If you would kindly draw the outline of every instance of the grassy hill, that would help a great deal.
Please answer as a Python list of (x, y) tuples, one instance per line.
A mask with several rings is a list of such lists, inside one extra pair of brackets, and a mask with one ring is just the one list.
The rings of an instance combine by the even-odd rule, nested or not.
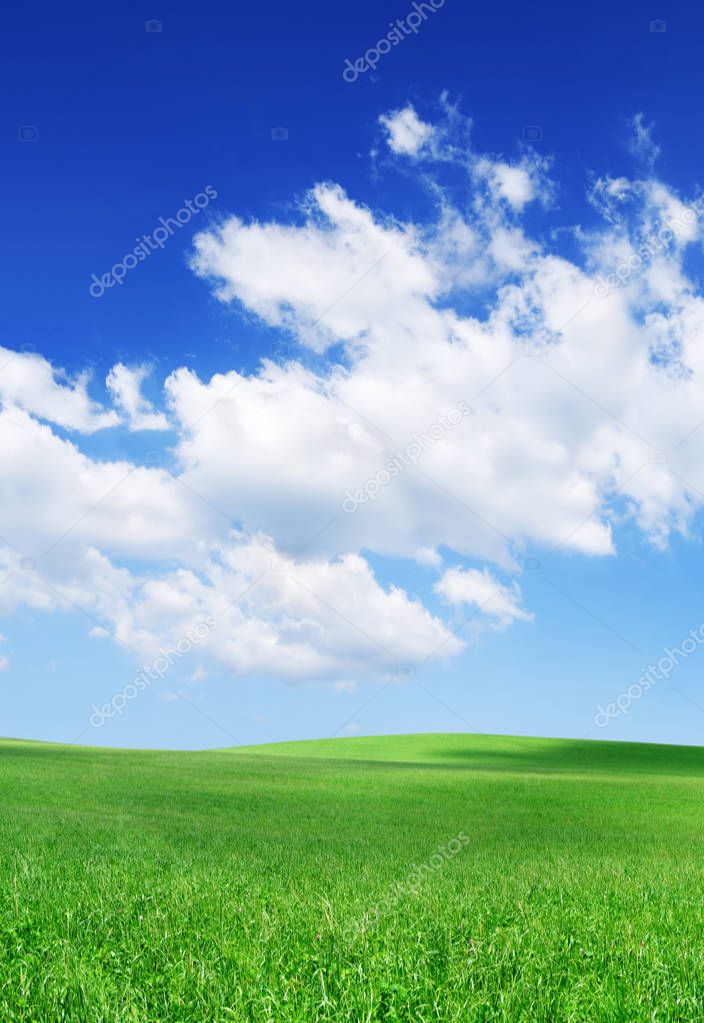
[(0, 741), (0, 1020), (112, 1023), (128, 1021), (402, 1021), (691, 1021), (704, 1019), (704, 854), (704, 748), (454, 735), (329, 740), (197, 753), (105, 750)]
[(442, 764), (479, 770), (486, 769), (505, 770), (550, 771), (624, 774), (636, 771), (696, 774), (704, 771), (704, 747), (656, 744), (484, 735), (449, 734), (435, 734), (377, 736), (284, 742), (246, 747), (228, 747), (221, 752), (247, 755), (380, 761), (416, 764)]

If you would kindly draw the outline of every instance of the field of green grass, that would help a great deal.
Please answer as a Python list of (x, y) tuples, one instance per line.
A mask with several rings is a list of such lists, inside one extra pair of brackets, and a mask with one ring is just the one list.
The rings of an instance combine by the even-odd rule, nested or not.
[(704, 1020), (704, 748), (454, 735), (346, 739), (198, 753), (102, 750), (11, 741), (0, 741), (0, 1021), (154, 1023), (432, 1021), (538, 1023), (656, 1023)]

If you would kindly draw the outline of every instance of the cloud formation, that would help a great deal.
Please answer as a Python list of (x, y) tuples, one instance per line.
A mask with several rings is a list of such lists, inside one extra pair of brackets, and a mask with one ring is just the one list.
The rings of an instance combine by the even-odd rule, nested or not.
[(118, 362), (110, 371), (106, 380), (106, 384), (113, 397), (115, 404), (125, 416), (131, 430), (167, 430), (169, 425), (165, 415), (154, 410), (153, 406), (142, 394), (142, 386), (152, 369), (146, 365), (130, 368)]
[[(210, 614), (220, 623), (201, 654), (232, 673), (350, 684), (364, 678), (386, 678), (438, 651), (456, 656), (464, 646), (443, 620), (443, 606), (465, 607), (492, 628), (530, 622), (515, 580), (527, 555), (558, 549), (589, 557), (616, 554), (615, 525), (631, 524), (650, 543), (664, 547), (673, 531), (686, 536), (704, 499), (704, 472), (695, 442), (704, 412), (703, 302), (687, 260), (702, 247), (701, 205), (652, 176), (596, 178), (584, 205), (590, 226), (569, 223), (570, 253), (557, 244), (564, 232), (528, 232), (524, 216), (546, 211), (559, 190), (548, 161), (526, 148), (509, 157), (474, 152), (470, 124), (444, 96), (434, 123), (409, 106), (381, 117), (390, 167), (407, 175), (435, 202), (435, 219), (414, 223), (369, 208), (337, 183), (318, 182), (289, 220), (247, 221), (234, 215), (196, 236), (192, 267), (221, 301), (279, 331), (291, 354), (247, 374), (228, 369), (203, 380), (193, 369), (175, 368), (164, 383), (164, 409), (157, 409), (142, 396), (146, 367), (114, 366), (107, 380), (113, 410), (89, 398), (87, 376), (71, 379), (39, 355), (2, 351), (8, 365), (0, 386), (1, 608), (8, 613), (20, 603), (48, 610), (75, 605), (139, 656), (148, 656)], [(137, 431), (172, 427), (164, 465), (92, 458), (61, 430), (85, 433), (117, 426)], [(413, 560), (437, 613), (397, 586), (381, 584), (370, 567), (376, 558)], [(350, 514), (344, 495), (380, 480), (400, 452), (420, 453)], [(469, 409), (451, 429), (436, 429), (458, 407)], [(645, 146), (642, 122), (635, 121), (636, 146)]]
[(29, 350), (18, 352), (0, 346), (0, 401), (6, 410), (15, 407), (61, 427), (86, 433), (91, 433), (112, 425), (111, 416), (89, 397), (86, 389), (91, 375), (86, 372), (74, 379), (70, 378), (63, 369), (55, 367), (44, 357)]
[(433, 588), (452, 605), (462, 605), (483, 609), (484, 613), (497, 621), (498, 626), (504, 627), (518, 620), (531, 621), (534, 617), (520, 606), (521, 595), (518, 585), (514, 582), (508, 585), (503, 585), (487, 570), (452, 568), (447, 570)]

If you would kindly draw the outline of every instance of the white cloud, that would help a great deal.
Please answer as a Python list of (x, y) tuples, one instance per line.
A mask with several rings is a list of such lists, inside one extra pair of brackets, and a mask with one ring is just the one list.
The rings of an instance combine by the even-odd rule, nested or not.
[[(390, 453), (433, 425), (442, 413), (473, 397), (500, 374), (489, 399), (477, 406), (474, 416), (424, 455), (423, 472), (406, 472), (372, 505), (366, 506), (320, 541), (330, 551), (367, 548), (404, 557), (443, 543), (468, 556), (506, 560), (506, 536), (550, 544), (570, 535), (570, 546), (590, 552), (611, 550), (609, 524), (596, 518), (577, 529), (598, 502), (599, 489), (590, 467), (580, 474), (573, 447), (580, 430), (564, 424), (565, 384), (535, 363), (505, 372), (523, 354), (523, 340), (560, 327), (591, 295), (591, 283), (577, 270), (526, 245), (525, 284), (504, 286), (495, 316), (484, 322), (435, 306), (448, 282), (415, 228), (377, 220), (337, 188), (317, 187), (311, 198), (314, 208), (305, 224), (295, 227), (227, 222), (217, 233), (197, 237), (197, 270), (213, 278), (220, 297), (238, 299), (273, 325), (287, 325), (303, 346), (321, 351), (335, 340), (347, 342), (351, 365), (316, 374), (294, 362), (282, 367), (267, 364), (257, 376), (222, 375), (204, 383), (186, 369), (171, 375), (166, 385), (175, 419), (185, 425), (207, 408), (213, 411), (180, 439), (178, 452), (187, 482), (223, 507), (237, 506), (246, 528), (262, 528), (292, 545), (307, 543), (311, 522), (323, 524), (338, 511), (346, 488), (358, 487), (384, 467)], [(589, 335), (608, 311), (595, 305), (573, 328), (574, 336)], [(495, 229), (493, 237), (479, 220), (473, 227), (483, 238), (481, 258), (507, 228)], [(604, 420), (588, 407), (581, 412), (601, 430)], [(493, 275), (515, 271), (501, 268), (497, 255)]]
[(532, 165), (526, 160), (518, 164), (514, 164), (482, 158), (475, 163), (474, 172), (477, 178), (486, 180), (492, 197), (495, 201), (504, 200), (515, 210), (519, 211), (528, 203), (541, 195), (540, 166), (536, 164)]
[[(234, 672), (274, 675), (292, 680), (386, 677), (401, 662), (416, 660), (438, 645), (448, 654), (459, 650), (444, 626), (398, 588), (381, 589), (364, 559), (353, 553), (332, 560), (294, 559), (277, 550), (274, 540), (233, 533), (228, 518), (161, 469), (93, 461), (25, 413), (0, 414), (0, 505), (3, 509), (2, 533), (16, 548), (0, 548), (0, 610), (8, 614), (18, 603), (45, 610), (80, 608), (93, 620), (86, 625), (92, 636), (104, 636), (107, 631), (149, 661), (160, 644), (172, 643), (210, 613), (223, 623), (207, 645), (206, 657)], [(120, 567), (120, 561), (137, 557), (153, 567), (142, 572)], [(37, 568), (24, 569), (23, 558), (37, 559)], [(163, 567), (178, 562), (178, 569)]]
[(519, 166), (513, 166), (503, 163), (496, 163), (490, 173), (490, 181), (494, 194), (507, 200), (512, 207), (520, 209), (535, 197), (535, 186), (528, 171)]
[[(519, 212), (530, 202), (539, 199), (544, 206), (552, 200), (553, 186), (548, 177), (550, 158), (540, 156), (533, 151), (523, 152), (519, 159), (511, 161), (475, 152), (470, 143), (472, 124), (449, 99), (447, 93), (442, 93), (439, 104), (442, 118), (434, 125), (420, 119), (412, 104), (381, 116), (379, 120), (385, 130), (385, 139), (390, 152), (396, 157), (409, 157), (414, 167), (421, 162), (432, 164), (450, 163), (463, 167), (476, 190), (474, 205), (505, 203), (512, 211)], [(470, 233), (469, 226), (456, 219), (451, 225), (457, 239), (464, 233), (467, 241), (471, 235), (473, 249), (476, 236)], [(432, 183), (431, 188), (437, 192), (437, 185)], [(484, 197), (479, 186), (488, 194)], [(446, 222), (445, 233), (450, 225)], [(447, 210), (448, 219), (451, 211)]]
[(106, 380), (107, 387), (112, 394), (115, 403), (126, 417), (129, 427), (133, 430), (167, 430), (169, 425), (164, 414), (155, 411), (153, 406), (141, 393), (142, 384), (150, 372), (150, 367), (145, 365), (129, 368), (120, 362), (112, 367)]
[[(199, 275), (214, 282), (217, 296), (224, 302), (236, 299), (271, 325), (292, 329), (301, 335), (306, 346), (321, 352), (338, 341), (361, 340), (364, 333), (385, 322), (394, 322), (400, 313), (407, 323), (427, 306), (426, 299), (440, 292), (438, 273), (425, 261), (414, 243), (412, 231), (392, 222), (376, 223), (369, 210), (352, 202), (339, 186), (317, 185), (310, 194), (307, 221), (301, 226), (254, 222), (246, 226), (239, 218), (231, 217), (217, 229), (196, 234), (193, 267)], [(399, 293), (398, 275), (404, 275), (403, 294), (416, 292), (418, 299), (407, 311), (389, 306), (388, 297)]]
[[(89, 432), (116, 419), (88, 397), (86, 378), (68, 379), (39, 356), (13, 355), (14, 375), (3, 377), (0, 419), (0, 536), (0, 611), (9, 612), (20, 603), (53, 612), (73, 602), (93, 617), (86, 629), (107, 629), (146, 658), (209, 614), (220, 623), (187, 671), (212, 662), (230, 673), (332, 682), (347, 688), (364, 679), (391, 677), (399, 663), (418, 663), (438, 648), (455, 656), (462, 648), (443, 622), (400, 588), (380, 583), (371, 569), (372, 556), (414, 560), (431, 579), (445, 561), (464, 564), (442, 574), (436, 590), (447, 602), (477, 607), (493, 626), (529, 619), (517, 586), (498, 583), (490, 567), (517, 572), (525, 553), (555, 548), (593, 557), (614, 554), (613, 522), (631, 522), (654, 544), (665, 546), (673, 530), (687, 536), (704, 494), (704, 472), (696, 442), (680, 440), (700, 422), (704, 403), (704, 302), (685, 260), (702, 235), (699, 219), (686, 219), (688, 201), (655, 179), (606, 178), (591, 194), (608, 218), (601, 230), (572, 232), (581, 255), (567, 259), (520, 222), (525, 203), (548, 195), (544, 164), (474, 153), (466, 144), (467, 123), (445, 102), (442, 124), (396, 143), (395, 155), (407, 155), (422, 187), (427, 188), (433, 161), (458, 162), (465, 185), (460, 197), (434, 182), (437, 220), (416, 225), (370, 209), (333, 183), (318, 184), (292, 222), (227, 220), (195, 237), (194, 268), (223, 303), (235, 303), (287, 337), (293, 354), (282, 366), (266, 359), (254, 373), (225, 370), (208, 378), (180, 366), (165, 382), (165, 400), (174, 427), (173, 474), (159, 467), (91, 457), (47, 424)], [(593, 274), (610, 274), (660, 224), (675, 217), (683, 223), (671, 245), (604, 298), (595, 293)], [(131, 429), (166, 420), (140, 393), (145, 368), (112, 370), (109, 386)], [(345, 490), (360, 491), (386, 473), (390, 478), (351, 515), (343, 509)], [(435, 439), (431, 431), (464, 401), (473, 412)], [(392, 476), (387, 467), (415, 445), (419, 456)], [(25, 557), (38, 558), (37, 572), (20, 567)], [(653, 448), (667, 451), (667, 461), (649, 458)]]
[(103, 409), (88, 396), (87, 389), (90, 374), (84, 373), (73, 379), (63, 370), (53, 367), (50, 362), (41, 355), (30, 352), (17, 352), (0, 346), (0, 401), (6, 409), (18, 408), (66, 429), (89, 433), (115, 424), (115, 417)]
[(475, 606), (488, 616), (497, 620), (499, 625), (506, 626), (517, 620), (532, 621), (534, 616), (520, 607), (521, 596), (519, 587), (515, 582), (508, 585), (501, 584), (486, 570), (452, 568), (447, 570), (435, 585), (434, 590), (452, 605)]
[(429, 141), (433, 133), (433, 127), (419, 118), (413, 106), (409, 104), (403, 108), (381, 116), (379, 121), (386, 131), (389, 148), (395, 153), (410, 156), (416, 156), (419, 152)]
[[(632, 236), (686, 210), (686, 204), (658, 182), (617, 180), (610, 197), (627, 203), (621, 225), (585, 239), (585, 267), (552, 254), (483, 198), (465, 215), (440, 191), (437, 230), (389, 221), (352, 202), (339, 187), (316, 187), (305, 223), (294, 226), (229, 223), (217, 233), (199, 237), (197, 270), (213, 279), (223, 300), (237, 299), (275, 326), (286, 325), (303, 347), (321, 351), (335, 341), (346, 343), (349, 366), (315, 374), (296, 365), (266, 367), (257, 377), (216, 379), (210, 385), (175, 374), (167, 384), (177, 414), (184, 422), (189, 404), (209, 405), (228, 387), (234, 388), (200, 431), (193, 431), (179, 447), (187, 475), (201, 485), (219, 479), (221, 500), (235, 499), (217, 455), (225, 435), (240, 436), (262, 474), (256, 474), (251, 508), (275, 534), (286, 528), (275, 512), (287, 494), (296, 494), (287, 524), (290, 537), (304, 541), (299, 524), (335, 511), (335, 495), (375, 475), (395, 446), (434, 421), (440, 411), (481, 393), (472, 421), (435, 447), (424, 464), (425, 472), (455, 497), (455, 510), (432, 481), (408, 472), (345, 528), (355, 545), (405, 557), (442, 543), (467, 556), (501, 561), (510, 556), (501, 536), (527, 544), (560, 544), (589, 554), (613, 551), (609, 515), (601, 501), (617, 483), (632, 477), (621, 490), (639, 524), (657, 542), (672, 529), (684, 530), (695, 504), (692, 491), (648, 463), (648, 447), (676, 445), (685, 400), (696, 423), (698, 382), (671, 381), (674, 358), (653, 360), (653, 352), (687, 353), (689, 371), (699, 359), (694, 330), (702, 303), (676, 260), (659, 259), (632, 287), (600, 300), (586, 271), (618, 266), (617, 238)], [(461, 288), (494, 291), (484, 318), (468, 316), (436, 302)], [(477, 185), (505, 162), (468, 154)], [(512, 215), (529, 195), (525, 178), (511, 192), (499, 176)], [(682, 224), (677, 240), (678, 252), (702, 234), (700, 224)], [(685, 448), (676, 455), (683, 476), (698, 479), (696, 460)], [(298, 423), (297, 431), (273, 423), (266, 410), (278, 404), (282, 423)], [(308, 284), (290, 267), (314, 267)], [(546, 345), (543, 361), (524, 357)], [(530, 180), (546, 167), (524, 171)], [(251, 266), (266, 267), (253, 279)], [(323, 540), (334, 548), (334, 532)], [(476, 514), (468, 524), (466, 506)]]
[[(276, 552), (269, 538), (230, 533), (205, 559), (194, 560), (194, 565), (160, 573), (159, 577), (126, 573), (95, 552), (88, 552), (81, 564), (48, 563), (41, 573), (23, 573), (39, 593), (44, 593), (46, 608), (77, 606), (106, 623), (117, 638), (146, 660), (153, 660), (159, 648), (172, 646), (210, 616), (217, 623), (196, 654), (237, 674), (270, 676), (294, 682), (395, 677), (401, 663), (416, 663), (437, 647), (445, 657), (457, 654), (463, 646), (439, 620), (398, 587), (383, 588), (377, 583), (367, 562), (357, 554), (333, 560), (292, 559)], [(197, 666), (190, 679), (198, 682), (203, 676)], [(14, 596), (38, 606), (26, 593)]]
[(413, 556), (416, 561), (420, 564), (436, 568), (442, 566), (442, 558), (438, 551), (427, 547), (417, 549)]
[(629, 147), (634, 155), (641, 159), (651, 168), (660, 154), (660, 148), (653, 140), (652, 136), (654, 124), (646, 124), (643, 113), (639, 112), (632, 119), (630, 124), (633, 134)]
[[(19, 410), (0, 411), (0, 479), (1, 533), (23, 557), (69, 559), (88, 549), (106, 551), (110, 556), (159, 558), (191, 555), (221, 534), (220, 515), (161, 469), (154, 469), (124, 461), (98, 461), (82, 453), (75, 444), (56, 435), (48, 426)], [(5, 589), (0, 587), (0, 606)]]

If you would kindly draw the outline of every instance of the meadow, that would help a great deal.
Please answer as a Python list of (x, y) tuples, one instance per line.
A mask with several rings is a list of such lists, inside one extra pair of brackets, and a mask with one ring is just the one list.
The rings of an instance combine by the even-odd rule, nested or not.
[(195, 1023), (321, 1021), (438, 1021), (536, 1023), (659, 1023), (704, 1019), (704, 748), (450, 734), (330, 740), (198, 753), (110, 750), (13, 741), (0, 741), (0, 1020), (40, 1023)]

